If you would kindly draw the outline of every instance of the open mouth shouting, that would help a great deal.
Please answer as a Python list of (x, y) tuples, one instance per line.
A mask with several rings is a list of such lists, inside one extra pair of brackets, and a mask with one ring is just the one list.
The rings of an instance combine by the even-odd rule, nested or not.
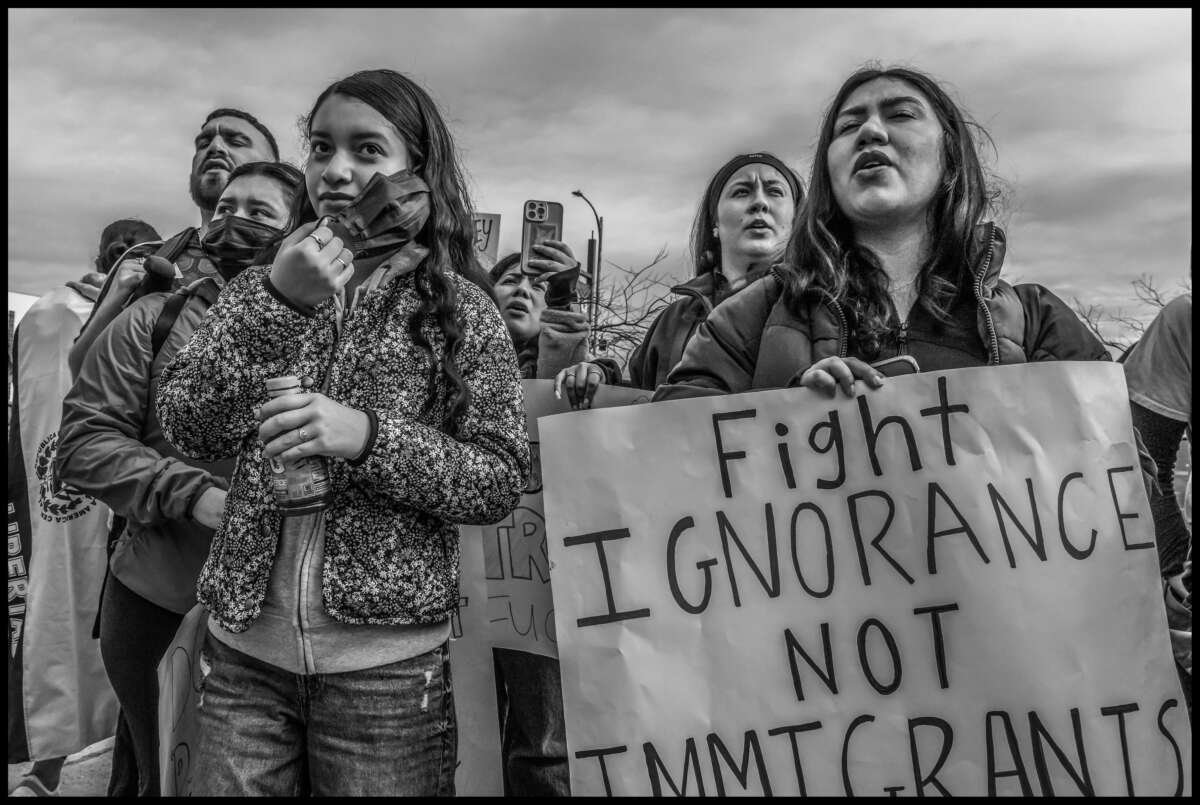
[(856, 176), (861, 175), (870, 176), (880, 174), (886, 167), (894, 167), (894, 163), (887, 155), (880, 151), (873, 150), (864, 152), (855, 161), (852, 168), (852, 174)]

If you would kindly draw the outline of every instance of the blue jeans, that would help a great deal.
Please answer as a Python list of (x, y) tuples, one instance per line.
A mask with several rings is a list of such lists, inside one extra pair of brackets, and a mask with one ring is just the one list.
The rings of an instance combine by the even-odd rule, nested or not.
[(571, 796), (559, 660), (517, 650), (493, 648), (501, 732), (503, 781), (506, 796)]
[(296, 675), (255, 659), (208, 636), (200, 657), (209, 670), (202, 680), (199, 707), (200, 736), (192, 794), (203, 796), (453, 796), (457, 749), (457, 728), (451, 686), (448, 643), (414, 658), (359, 671), (329, 674)]

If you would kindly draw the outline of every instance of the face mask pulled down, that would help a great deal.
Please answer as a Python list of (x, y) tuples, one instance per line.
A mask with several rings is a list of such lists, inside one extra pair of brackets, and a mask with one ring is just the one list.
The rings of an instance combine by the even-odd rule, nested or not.
[(356, 259), (364, 259), (399, 252), (390, 262), (393, 266), (411, 270), (427, 255), (428, 249), (416, 243), (414, 239), (424, 226), (430, 213), (429, 188), (422, 179), (406, 169), (388, 176), (376, 172), (357, 198), (324, 222), (333, 235), (340, 238)]
[(283, 230), (239, 216), (229, 215), (212, 223), (201, 244), (206, 255), (212, 260), (221, 276), (228, 281), (250, 265), (260, 250), (274, 239), (284, 235)]

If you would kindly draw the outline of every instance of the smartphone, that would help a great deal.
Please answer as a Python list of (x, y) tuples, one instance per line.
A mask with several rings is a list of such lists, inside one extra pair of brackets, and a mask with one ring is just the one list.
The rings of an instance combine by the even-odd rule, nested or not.
[(920, 370), (918, 362), (911, 355), (900, 355), (875, 362), (870, 365), (886, 377), (890, 377), (908, 374), (918, 373)]
[(540, 200), (527, 200), (523, 207), (522, 240), (520, 262), (522, 273), (528, 273), (528, 261), (531, 257), (538, 259), (536, 251), (531, 254), (531, 246), (550, 240), (562, 240), (562, 230), (563, 208), (560, 203)]

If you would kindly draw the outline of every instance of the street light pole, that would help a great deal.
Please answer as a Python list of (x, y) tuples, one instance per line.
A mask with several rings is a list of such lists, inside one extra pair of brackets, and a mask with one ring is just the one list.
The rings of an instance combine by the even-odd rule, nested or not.
[(592, 210), (597, 226), (597, 243), (595, 264), (591, 277), (590, 322), (589, 349), (594, 354), (596, 350), (597, 335), (596, 330), (598, 324), (600, 295), (600, 280), (602, 261), (603, 231), (603, 217), (599, 215), (591, 201), (586, 197), (582, 191), (577, 189), (571, 194), (584, 200)]

